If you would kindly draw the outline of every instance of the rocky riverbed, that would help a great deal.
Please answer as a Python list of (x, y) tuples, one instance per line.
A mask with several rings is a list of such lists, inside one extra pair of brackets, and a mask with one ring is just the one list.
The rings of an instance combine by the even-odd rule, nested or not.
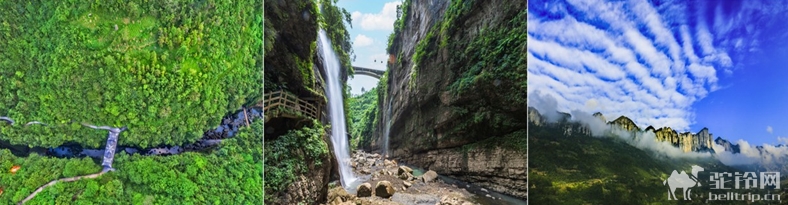
[(425, 171), (400, 164), (395, 160), (391, 160), (379, 154), (372, 154), (361, 151), (354, 151), (350, 159), (344, 162), (350, 164), (359, 180), (347, 190), (337, 185), (331, 185), (327, 199), (328, 205), (337, 205), (352, 204), (356, 205), (377, 204), (406, 204), (429, 205), (456, 205), (499, 204), (522, 204), (526, 202), (509, 201), (503, 198), (500, 194), (492, 192), (441, 176), (436, 172), (429, 170)]

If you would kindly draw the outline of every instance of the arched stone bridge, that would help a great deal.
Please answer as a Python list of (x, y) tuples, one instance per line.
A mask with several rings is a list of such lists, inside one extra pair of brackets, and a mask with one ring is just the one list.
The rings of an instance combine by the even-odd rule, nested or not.
[(355, 66), (353, 66), (354, 70), (355, 70), (355, 74), (360, 75), (365, 75), (370, 76), (375, 78), (380, 79), (381, 77), (385, 72), (385, 71), (367, 68)]

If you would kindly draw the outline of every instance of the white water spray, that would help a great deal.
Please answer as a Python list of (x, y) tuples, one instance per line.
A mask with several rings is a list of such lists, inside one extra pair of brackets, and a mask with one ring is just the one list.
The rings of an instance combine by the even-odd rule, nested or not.
[(386, 113), (386, 125), (383, 137), (383, 154), (387, 156), (391, 157), (389, 151), (389, 137), (391, 125), (391, 108), (392, 102), (389, 98), (388, 103), (389, 101)]
[(328, 111), (331, 118), (331, 137), (333, 148), (339, 167), (341, 183), (347, 190), (356, 179), (349, 164), (350, 157), (349, 152), (349, 143), (347, 137), (343, 98), (342, 82), (340, 79), (341, 67), (338, 58), (332, 48), (331, 43), (328, 39), (324, 30), (319, 30), (319, 42), (324, 61), (324, 66), (326, 77), (326, 84), (325, 89), (328, 99)]

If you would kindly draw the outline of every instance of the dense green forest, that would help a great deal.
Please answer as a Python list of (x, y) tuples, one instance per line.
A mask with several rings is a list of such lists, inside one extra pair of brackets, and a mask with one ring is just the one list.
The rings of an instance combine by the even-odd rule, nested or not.
[[(174, 0), (170, 1), (126, 0), (100, 1), (11, 1), (0, 1), (0, 90), (0, 116), (8, 116), (20, 123), (10, 126), (0, 126), (0, 137), (13, 143), (34, 146), (54, 146), (73, 141), (89, 147), (101, 147), (105, 141), (106, 132), (81, 127), (79, 123), (86, 123), (119, 127), (128, 126), (129, 130), (120, 137), (119, 144), (147, 147), (163, 144), (181, 144), (197, 140), (205, 130), (215, 127), (223, 116), (255, 102), (262, 96), (262, 12), (261, 1)], [(23, 126), (28, 121), (40, 121), (51, 126)]]
[(375, 118), (378, 109), (377, 104), (378, 98), (377, 87), (376, 87), (360, 95), (348, 99), (349, 108), (346, 112), (350, 118), (348, 122), (349, 126), (349, 130), (351, 137), (350, 145), (352, 150), (358, 149), (358, 145), (370, 144), (369, 140), (374, 133), (375, 126), (377, 123)]
[[(222, 143), (221, 147), (209, 153), (190, 152), (171, 156), (145, 156), (117, 153), (113, 166), (119, 171), (107, 173), (96, 179), (85, 179), (74, 182), (59, 183), (46, 189), (26, 204), (261, 204), (263, 195), (262, 178), (263, 167), (262, 160), (263, 148), (259, 145), (262, 140), (263, 120), (257, 120), (249, 127), (242, 128), (238, 134)], [(22, 158), (14, 156), (9, 150), (3, 148), (0, 152), (0, 170), (0, 186), (4, 191), (0, 196), (0, 204), (11, 204), (22, 200), (38, 187), (56, 179), (95, 173), (102, 169), (99, 164), (89, 158), (75, 159), (62, 159), (39, 156), (35, 154)], [(15, 174), (8, 171), (14, 164), (22, 167)]]

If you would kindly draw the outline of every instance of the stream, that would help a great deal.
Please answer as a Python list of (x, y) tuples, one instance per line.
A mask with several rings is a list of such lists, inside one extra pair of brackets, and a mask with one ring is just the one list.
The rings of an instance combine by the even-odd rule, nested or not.
[[(116, 146), (115, 153), (122, 151), (127, 154), (156, 155), (169, 155), (180, 154), (186, 152), (199, 152), (208, 151), (217, 145), (223, 140), (234, 136), (242, 126), (246, 126), (246, 117), (251, 123), (254, 119), (263, 118), (262, 108), (247, 108), (245, 114), (243, 109), (224, 117), (220, 125), (213, 129), (205, 131), (202, 138), (194, 143), (181, 146), (175, 145), (163, 145), (146, 149), (130, 146)], [(105, 152), (103, 148), (96, 148), (84, 147), (75, 142), (69, 142), (57, 147), (29, 147), (25, 145), (12, 144), (5, 140), (0, 140), (0, 149), (9, 149), (15, 156), (22, 157), (27, 157), (31, 153), (37, 153), (37, 155), (61, 158), (73, 158), (90, 157), (100, 161)]]

